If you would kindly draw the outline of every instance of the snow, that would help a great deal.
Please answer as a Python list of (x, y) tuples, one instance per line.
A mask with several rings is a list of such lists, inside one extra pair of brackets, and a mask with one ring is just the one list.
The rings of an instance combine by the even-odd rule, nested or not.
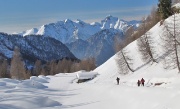
[[(164, 51), (162, 49), (160, 36), (163, 31), (163, 27), (159, 23), (150, 30), (153, 37), (156, 42), (156, 49), (157, 53), (156, 58), (158, 61), (158, 63), (145, 63), (140, 59), (140, 55), (137, 49), (137, 40), (128, 45), (126, 48), (129, 52), (130, 56), (133, 57), (134, 61), (133, 69), (135, 69), (135, 72), (131, 72), (127, 75), (120, 75), (115, 61), (116, 59), (116, 54), (107, 61), (92, 72), (88, 72), (82, 71), (71, 73), (60, 73), (56, 75), (52, 76), (45, 76), (41, 75), (37, 77), (32, 76), (29, 80), (18, 81), (11, 79), (0, 79), (0, 90), (1, 94), (0, 99), (0, 109), (60, 109), (121, 109), (119, 108), (126, 109), (179, 109), (180, 105), (179, 103), (180, 99), (180, 76), (178, 73), (177, 69), (168, 70), (163, 68)], [(99, 74), (95, 78), (87, 82), (81, 83), (76, 83), (77, 79), (77, 74), (91, 73), (96, 72)], [(145, 78), (145, 86), (137, 87), (137, 79)], [(120, 83), (118, 86), (116, 83), (116, 77), (120, 77)], [(170, 19), (165, 20), (170, 22)]]
[(180, 8), (180, 3), (178, 3), (172, 6), (173, 7)]
[(88, 72), (82, 71), (78, 71), (76, 74), (78, 79), (92, 79), (96, 77), (97, 74), (98, 76), (98, 73), (96, 72)]
[(6, 83), (4, 82), (0, 82), (0, 86), (6, 86)]
[(42, 83), (47, 83), (49, 82), (45, 80), (47, 79), (41, 76), (35, 77), (37, 76), (33, 76), (29, 78), (31, 79), (30, 80), (36, 81)]
[(46, 86), (45, 86), (39, 82), (31, 80), (26, 80), (24, 81), (23, 81), (17, 85), (17, 88), (30, 88), (43, 89), (48, 87)]

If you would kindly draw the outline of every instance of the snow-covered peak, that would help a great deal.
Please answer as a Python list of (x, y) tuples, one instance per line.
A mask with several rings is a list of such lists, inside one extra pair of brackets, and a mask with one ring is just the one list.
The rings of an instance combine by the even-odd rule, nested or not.
[(119, 20), (118, 19), (117, 17), (112, 17), (114, 16), (110, 15), (108, 16), (103, 20), (102, 21), (102, 22), (106, 21), (105, 22), (111, 21), (112, 22)]
[(105, 18), (105, 19), (100, 22), (102, 23), (95, 22), (91, 23), (87, 23), (79, 19), (73, 21), (69, 19), (64, 19), (66, 20), (55, 22), (57, 23), (52, 23), (44, 25), (39, 28), (35, 28), (19, 33), (19, 35), (23, 35), (24, 36), (32, 34), (39, 35), (49, 36), (54, 38), (64, 43), (68, 43), (78, 40), (76, 39), (81, 39), (86, 40), (90, 38), (93, 35), (102, 30), (107, 29), (116, 29), (122, 32), (126, 31), (127, 27), (129, 27), (129, 24), (125, 21), (121, 20), (116, 17), (110, 15)]
[[(36, 34), (41, 35), (43, 35), (45, 32), (45, 25), (44, 25), (40, 27)], [(25, 37), (25, 34), (24, 35)]]
[(67, 23), (71, 23), (73, 21), (69, 19), (65, 19), (64, 22)]
[(78, 19), (74, 22), (81, 24), (87, 24), (85, 22), (79, 19)]
[(35, 34), (39, 31), (38, 30), (37, 28), (33, 28), (31, 29), (26, 31), (24, 35), (24, 36), (28, 35)]
[(108, 16), (103, 20), (101, 21), (102, 27), (100, 28), (104, 29), (115, 28), (113, 27), (117, 24), (118, 18), (116, 17), (114, 17), (110, 15)]
[(100, 26), (102, 25), (98, 22), (94, 22), (90, 23), (90, 25), (97, 26), (101, 27)]

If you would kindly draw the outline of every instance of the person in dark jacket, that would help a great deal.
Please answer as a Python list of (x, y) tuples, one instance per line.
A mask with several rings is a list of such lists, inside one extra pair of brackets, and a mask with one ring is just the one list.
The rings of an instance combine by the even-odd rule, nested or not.
[(142, 77), (141, 82), (142, 86), (144, 86), (144, 83), (145, 81)]
[(141, 81), (139, 79), (137, 83), (138, 87), (139, 87), (141, 83)]
[(117, 85), (119, 85), (120, 78), (118, 77), (116, 78), (117, 82)]

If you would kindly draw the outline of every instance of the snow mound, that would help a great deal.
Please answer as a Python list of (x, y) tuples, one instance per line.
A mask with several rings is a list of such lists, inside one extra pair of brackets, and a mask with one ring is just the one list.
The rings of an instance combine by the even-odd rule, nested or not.
[(2, 78), (1, 81), (9, 83), (13, 83), (18, 84), (20, 82), (18, 80), (6, 78)]
[[(49, 82), (44, 79), (45, 78), (40, 78), (35, 76), (31, 76), (30, 79), (31, 80), (36, 81), (42, 83), (47, 83)], [(40, 75), (40, 77), (41, 77), (41, 76)]]
[[(13, 100), (10, 100), (11, 104), (13, 104), (13, 106), (11, 106), (9, 105), (10, 108), (6, 107), (8, 106), (4, 104), (0, 105), (0, 108), (3, 109), (29, 109), (29, 107), (33, 108), (37, 108), (38, 109), (38, 108), (49, 107), (61, 106), (62, 104), (58, 102), (48, 98), (48, 97), (37, 96), (35, 97), (27, 97), (26, 99), (26, 97), (21, 100), (19, 99), (18, 101), (17, 99), (15, 100), (11, 99)], [(3, 106), (4, 105), (6, 106)]]
[(0, 86), (6, 86), (6, 83), (4, 82), (0, 82)]
[(31, 80), (27, 80), (23, 81), (16, 86), (16, 87), (21, 88), (33, 88), (42, 89), (47, 88), (49, 87), (45, 86), (39, 82)]
[[(33, 105), (35, 105), (37, 107), (51, 107), (63, 105), (58, 102), (53, 100), (52, 100), (47, 97), (35, 97), (35, 98), (24, 100), (28, 102), (27, 104)], [(31, 104), (31, 103), (32, 103), (33, 104)]]
[(38, 77), (43, 79), (47, 79), (45, 80), (49, 79), (50, 79), (50, 78), (43, 75), (39, 75)]

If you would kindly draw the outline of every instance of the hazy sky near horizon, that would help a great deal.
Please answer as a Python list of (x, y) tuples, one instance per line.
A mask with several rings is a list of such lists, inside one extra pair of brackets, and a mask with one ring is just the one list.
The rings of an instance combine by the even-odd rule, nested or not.
[(99, 22), (107, 16), (110, 15), (126, 20), (140, 20), (143, 16), (147, 16), (150, 12), (153, 6), (157, 6), (158, 0), (1, 0), (0, 5), (0, 32), (4, 32), (8, 33), (19, 32), (30, 29), (34, 27), (38, 27), (43, 26), (41, 25), (68, 19), (74, 20), (79, 19), (80, 19), (86, 22)]

